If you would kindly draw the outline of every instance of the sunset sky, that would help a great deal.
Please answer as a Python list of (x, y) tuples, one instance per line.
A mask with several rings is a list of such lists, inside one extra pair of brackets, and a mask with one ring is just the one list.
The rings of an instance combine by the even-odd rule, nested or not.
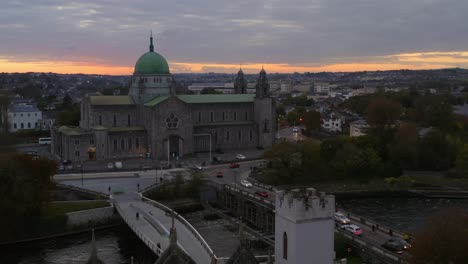
[(150, 29), (155, 37), (155, 50), (167, 59), (173, 73), (190, 72), (236, 72), (240, 64), (245, 72), (253, 73), (258, 71), (263, 65), (268, 72), (347, 71), (400, 69), (427, 69), (457, 67), (468, 68), (468, 1), (463, 0), (248, 0), (227, 1), (223, 0), (126, 0), (67, 1), (63, 0), (12, 0), (2, 2), (0, 10), (0, 72), (39, 72), (117, 74), (131, 74), (135, 63), (139, 56), (148, 50)]

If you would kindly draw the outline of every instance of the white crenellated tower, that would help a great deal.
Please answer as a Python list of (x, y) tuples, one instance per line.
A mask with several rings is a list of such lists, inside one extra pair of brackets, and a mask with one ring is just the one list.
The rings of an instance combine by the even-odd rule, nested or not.
[(335, 199), (333, 195), (327, 195), (323, 192), (318, 193), (316, 189), (312, 188), (304, 190), (294, 189), (289, 192), (281, 191), (276, 191), (275, 220), (275, 264), (301, 264), (308, 263), (333, 264), (335, 256), (334, 247), (334, 222), (333, 215), (335, 211)]

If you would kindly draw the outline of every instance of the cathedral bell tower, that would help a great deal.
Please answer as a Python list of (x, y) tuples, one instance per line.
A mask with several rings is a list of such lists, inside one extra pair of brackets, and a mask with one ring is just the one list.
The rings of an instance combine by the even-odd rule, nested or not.
[(239, 69), (239, 71), (235, 80), (234, 87), (234, 93), (237, 94), (247, 94), (247, 82), (244, 76), (242, 69)]
[(254, 101), (255, 116), (255, 120), (257, 127), (258, 143), (257, 147), (262, 148), (268, 148), (272, 146), (274, 142), (274, 138), (276, 133), (276, 109), (275, 102), (270, 96), (270, 88), (265, 69), (264, 71), (263, 67), (259, 74), (256, 85), (256, 95)]
[(256, 86), (256, 96), (257, 98), (268, 97), (270, 94), (270, 86), (266, 75), (266, 71), (265, 71), (262, 66), (262, 70), (260, 71)]

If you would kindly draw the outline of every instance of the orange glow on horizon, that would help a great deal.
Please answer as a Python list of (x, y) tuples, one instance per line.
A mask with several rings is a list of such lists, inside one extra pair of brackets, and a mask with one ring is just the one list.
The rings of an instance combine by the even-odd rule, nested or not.
[[(411, 69), (415, 70), (428, 69), (435, 69), (457, 67), (461, 64), (468, 65), (468, 52), (464, 51), (458, 52), (437, 52), (415, 53), (405, 53), (387, 56), (373, 57), (369, 57), (369, 61), (356, 63), (340, 63), (320, 65), (297, 65), (284, 63), (276, 64), (272, 64), (250, 63), (241, 65), (245, 73), (258, 73), (263, 66), (268, 73), (316, 72), (328, 71), (335, 72), (344, 72), (365, 71)], [(104, 64), (69, 61), (39, 61), (21, 62), (5, 59), (0, 59), (0, 72), (50, 72), (68, 74), (72, 73), (95, 74), (118, 75), (131, 75), (133, 72), (133, 66), (119, 66)], [(201, 73), (205, 72), (236, 73), (239, 68), (239, 64), (213, 63), (169, 62), (172, 73)]]

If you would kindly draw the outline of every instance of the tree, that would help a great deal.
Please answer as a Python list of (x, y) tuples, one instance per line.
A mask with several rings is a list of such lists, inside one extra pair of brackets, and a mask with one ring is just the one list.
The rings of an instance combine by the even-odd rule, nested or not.
[(285, 109), (283, 105), (279, 105), (276, 109), (276, 113), (278, 116), (281, 115), (283, 116), (287, 114), (286, 113)]
[(218, 91), (214, 88), (205, 88), (201, 90), (200, 94), (222, 94), (222, 92)]
[(420, 169), (429, 170), (445, 170), (450, 168), (454, 165), (456, 154), (456, 148), (452, 141), (450, 141), (447, 135), (438, 130), (434, 129), (421, 139), (419, 146), (419, 161)]
[(8, 108), (10, 104), (10, 98), (6, 93), (2, 91), (0, 94), (0, 124), (1, 132), (4, 133), (8, 133), (9, 126), (8, 115)]
[(468, 258), (468, 252), (467, 248), (468, 242), (468, 215), (468, 210), (464, 209), (456, 209), (452, 208), (437, 212), (428, 222), (422, 231), (416, 234), (410, 250), (411, 255), (410, 264), (417, 264), (438, 263), (459, 264), (465, 263)]
[(73, 104), (73, 99), (68, 95), (67, 95), (63, 98), (62, 107), (63, 109), (68, 110), (71, 108), (72, 108)]
[(320, 113), (316, 111), (310, 111), (303, 114), (303, 122), (307, 131), (310, 131), (319, 129), (321, 124), (320, 121)]
[(389, 155), (394, 162), (398, 164), (401, 168), (406, 169), (416, 169), (418, 166), (418, 143), (419, 137), (418, 130), (416, 125), (412, 123), (406, 123), (400, 126), (394, 137), (393, 143), (389, 145), (388, 152), (389, 150)]
[(370, 125), (375, 129), (378, 135), (382, 135), (383, 131), (394, 126), (396, 122), (400, 117), (401, 113), (401, 106), (396, 102), (392, 100), (388, 99), (384, 97), (378, 97), (371, 100), (367, 110), (367, 120)]
[(456, 165), (456, 169), (459, 174), (465, 177), (468, 177), (468, 144), (464, 144), (459, 151), (457, 155), (455, 163)]
[(62, 112), (58, 115), (57, 122), (58, 125), (77, 126), (79, 125), (80, 117), (80, 109), (78, 104), (75, 104), (74, 106)]

